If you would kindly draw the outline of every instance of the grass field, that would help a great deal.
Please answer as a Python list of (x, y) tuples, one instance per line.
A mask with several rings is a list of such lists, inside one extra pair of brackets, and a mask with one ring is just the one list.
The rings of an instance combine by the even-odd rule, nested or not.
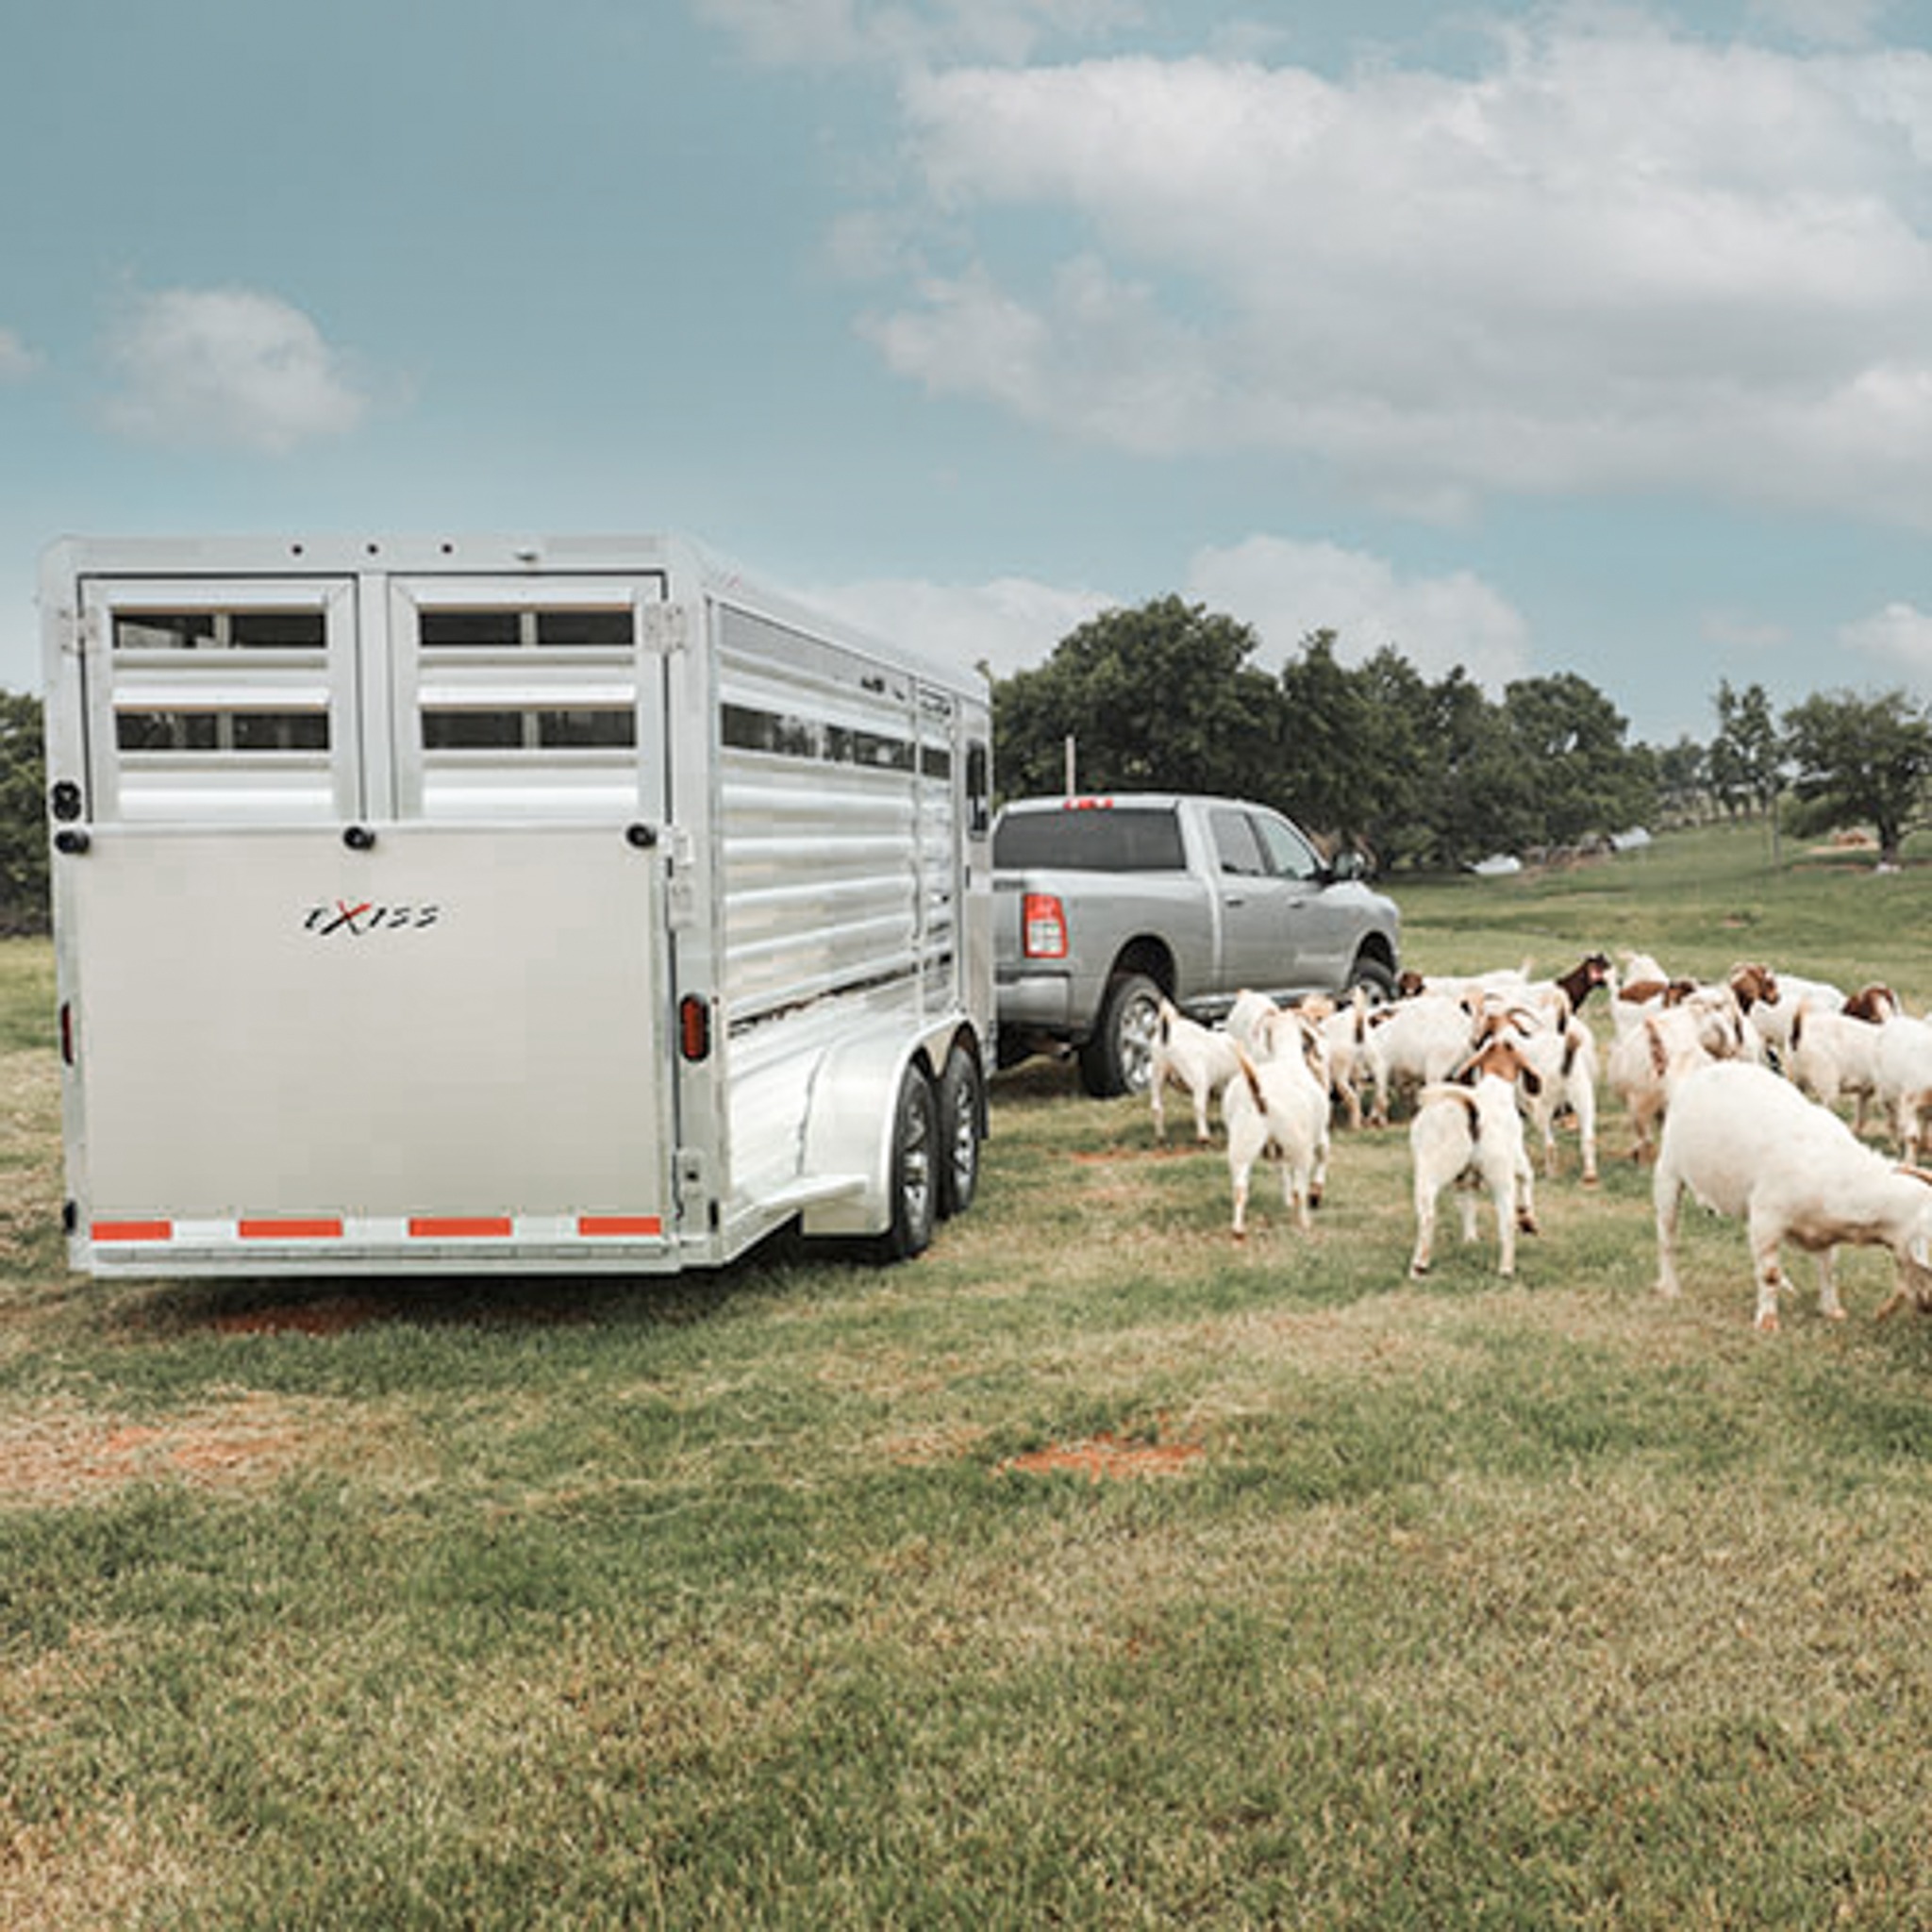
[[(1871, 1322), (1890, 1261), (1848, 1255), (1841, 1327), (1793, 1293), (1782, 1335), (1756, 1336), (1741, 1230), (1690, 1217), (1681, 1303), (1655, 1297), (1647, 1188), (1607, 1106), (1604, 1185), (1549, 1182), (1513, 1287), (1450, 1236), (1426, 1284), (1411, 1283), (1404, 1135), (1338, 1135), (1327, 1202), (1304, 1241), (1263, 1184), (1238, 1248), (1218, 1152), (1155, 1151), (1144, 1103), (1087, 1101), (1064, 1067), (1036, 1062), (999, 1078), (980, 1202), (915, 1263), (887, 1272), (773, 1253), (722, 1275), (655, 1284), (91, 1286), (63, 1272), (48, 949), (0, 947), (0, 1922), (10, 1928), (225, 1927), (1922, 1927), (1932, 1923), (1932, 1321)], [(1700, 974), (1752, 956), (1840, 982), (1885, 977), (1920, 1011), (1932, 997), (1932, 873), (1788, 849), (1774, 870), (1762, 827), (1700, 833), (1555, 877), (1398, 884), (1411, 963), (1445, 972), (1637, 945)]]

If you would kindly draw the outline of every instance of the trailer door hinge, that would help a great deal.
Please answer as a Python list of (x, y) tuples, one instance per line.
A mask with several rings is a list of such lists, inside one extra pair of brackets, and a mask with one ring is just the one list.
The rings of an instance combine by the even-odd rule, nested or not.
[(664, 656), (688, 649), (690, 640), (689, 605), (672, 602), (643, 604), (641, 610), (640, 640), (642, 648)]
[(689, 829), (674, 825), (666, 828), (670, 849), (666, 893), (666, 920), (672, 930), (684, 930), (696, 924), (698, 913), (694, 874), (695, 845)]

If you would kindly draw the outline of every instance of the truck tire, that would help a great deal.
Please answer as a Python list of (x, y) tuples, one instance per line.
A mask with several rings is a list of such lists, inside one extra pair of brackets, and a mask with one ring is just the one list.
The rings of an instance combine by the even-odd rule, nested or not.
[(936, 1219), (938, 1169), (940, 1165), (939, 1108), (933, 1081), (916, 1061), (905, 1069), (895, 1105), (890, 1177), (891, 1219), (886, 1230), (873, 1242), (873, 1257), (885, 1263), (908, 1259), (924, 1251), (931, 1241)]
[(1352, 969), (1344, 998), (1357, 986), (1366, 990), (1371, 1006), (1384, 1005), (1393, 1000), (1396, 993), (1395, 976), (1389, 967), (1378, 959), (1365, 957), (1357, 959)]
[(1079, 1069), (1085, 1091), (1099, 1099), (1147, 1091), (1161, 993), (1159, 987), (1144, 974), (1129, 972), (1117, 974), (1109, 983), (1093, 1033), (1079, 1052)]
[(955, 1045), (948, 1057), (938, 1084), (938, 1212), (946, 1218), (966, 1211), (976, 1191), (983, 1112), (982, 1079), (976, 1057), (962, 1045)]

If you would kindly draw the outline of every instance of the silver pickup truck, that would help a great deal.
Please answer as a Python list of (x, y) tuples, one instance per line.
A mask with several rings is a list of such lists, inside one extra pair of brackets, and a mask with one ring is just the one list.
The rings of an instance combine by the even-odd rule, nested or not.
[(1399, 912), (1392, 901), (1363, 884), (1364, 866), (1352, 852), (1327, 862), (1292, 821), (1268, 808), (1236, 799), (1181, 794), (1122, 794), (1012, 800), (1000, 812), (993, 832), (993, 901), (999, 1059), (1005, 1066), (1040, 1052), (1076, 1052), (1084, 1087), (1098, 1097), (1145, 1090), (1160, 997), (1201, 1019), (1221, 1016), (1245, 988), (1291, 1000), (1316, 991), (1339, 994), (1360, 983), (1378, 1000), (1393, 993), (1399, 963)]

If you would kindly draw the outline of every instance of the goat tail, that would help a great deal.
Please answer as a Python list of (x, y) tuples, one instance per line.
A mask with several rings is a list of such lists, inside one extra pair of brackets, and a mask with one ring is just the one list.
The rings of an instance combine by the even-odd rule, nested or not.
[(1238, 1041), (1232, 1041), (1240, 1070), (1247, 1087), (1258, 1109), (1265, 1114), (1267, 1110), (1266, 1103), (1257, 1068), (1242, 1045)]

